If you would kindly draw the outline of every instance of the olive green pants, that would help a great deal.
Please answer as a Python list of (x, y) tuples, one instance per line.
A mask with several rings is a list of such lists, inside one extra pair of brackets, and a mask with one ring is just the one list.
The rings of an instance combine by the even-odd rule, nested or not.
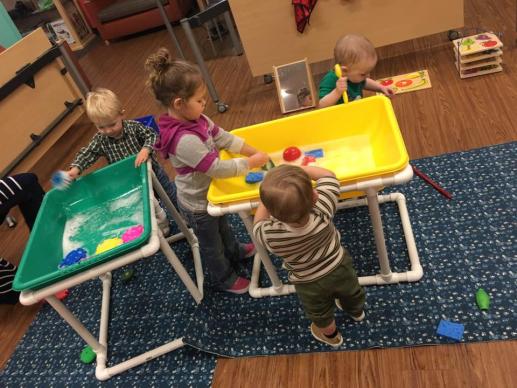
[(301, 302), (307, 317), (318, 327), (323, 328), (328, 326), (334, 321), (335, 307), (335, 298), (339, 300), (345, 312), (352, 316), (359, 316), (363, 310), (365, 301), (365, 291), (359, 284), (358, 279), (349, 254), (345, 250), (345, 255), (342, 262), (331, 272), (320, 279), (313, 282), (295, 284), (297, 294)]

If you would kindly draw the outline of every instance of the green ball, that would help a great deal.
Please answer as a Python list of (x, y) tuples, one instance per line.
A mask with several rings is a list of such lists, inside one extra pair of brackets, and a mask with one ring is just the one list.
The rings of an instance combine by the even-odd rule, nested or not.
[(91, 346), (87, 345), (82, 351), (80, 355), (80, 359), (82, 363), (88, 364), (92, 363), (96, 358), (96, 354), (91, 347)]
[(135, 271), (132, 269), (128, 269), (124, 271), (121, 276), (122, 280), (123, 283), (127, 283), (133, 278)]

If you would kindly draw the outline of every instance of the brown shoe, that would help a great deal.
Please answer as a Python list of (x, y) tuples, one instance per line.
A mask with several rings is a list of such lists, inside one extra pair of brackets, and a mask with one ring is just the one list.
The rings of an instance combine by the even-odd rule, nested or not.
[(328, 337), (313, 323), (311, 323), (310, 329), (312, 334), (315, 339), (321, 342), (329, 345), (333, 347), (334, 348), (338, 348), (342, 345), (343, 341), (342, 335), (338, 332), (336, 336), (332, 338)]

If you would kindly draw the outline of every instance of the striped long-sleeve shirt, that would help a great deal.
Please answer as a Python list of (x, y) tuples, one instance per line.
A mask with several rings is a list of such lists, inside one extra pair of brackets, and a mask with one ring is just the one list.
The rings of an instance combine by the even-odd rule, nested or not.
[(3, 298), (6, 297), (13, 292), (12, 289), (12, 283), (14, 279), (16, 272), (17, 267), (14, 265), (1, 258), (0, 259), (0, 302), (3, 302)]
[(16, 181), (16, 176), (8, 176), (0, 180), (0, 207), (5, 202), (11, 200), (15, 196), (17, 192), (23, 190), (21, 185)]
[(318, 180), (316, 186), (318, 194), (318, 199), (311, 212), (308, 223), (304, 227), (295, 228), (272, 217), (258, 222), (254, 226), (253, 233), (260, 243), (270, 251), (283, 259), (285, 268), (289, 271), (289, 282), (294, 283), (311, 282), (320, 279), (337, 267), (343, 261), (344, 251), (340, 242), (340, 235), (334, 225), (332, 220), (336, 210), (339, 193), (339, 183), (335, 178), (327, 177)]
[(144, 146), (152, 150), (157, 139), (157, 135), (154, 130), (136, 121), (130, 120), (123, 120), (123, 129), (122, 136), (117, 139), (98, 133), (92, 139), (88, 145), (80, 150), (71, 164), (71, 167), (77, 167), (82, 172), (93, 164), (101, 157), (105, 157), (109, 164), (116, 162), (136, 154), (141, 151)]

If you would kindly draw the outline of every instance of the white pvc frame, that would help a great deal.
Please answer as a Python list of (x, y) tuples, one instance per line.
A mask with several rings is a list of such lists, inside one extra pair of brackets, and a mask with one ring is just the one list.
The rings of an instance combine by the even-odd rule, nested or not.
[[(143, 258), (154, 255), (160, 248), (198, 305), (202, 301), (203, 295), (203, 284), (204, 280), (198, 242), (197, 238), (179, 214), (153, 172), (149, 161), (147, 165), (149, 177), (149, 193), (151, 217), (151, 235), (147, 244), (131, 252), (41, 289), (35, 291), (29, 290), (23, 291), (20, 295), (20, 302), (25, 305), (33, 305), (44, 298), (95, 352), (97, 356), (96, 377), (100, 380), (106, 380), (115, 375), (184, 346), (183, 338), (177, 338), (170, 342), (113, 366), (107, 368), (109, 309), (110, 305), (111, 271)], [(100, 322), (99, 339), (95, 338), (63, 303), (54, 296), (57, 292), (77, 285), (97, 277), (101, 278), (103, 291)], [(153, 187), (182, 232), (166, 238), (158, 228), (155, 211)], [(196, 276), (196, 284), (190, 277), (169, 244), (186, 237), (193, 253)]]
[[(378, 190), (384, 187), (405, 183), (412, 179), (413, 172), (409, 164), (399, 172), (389, 175), (357, 182), (353, 184), (341, 186), (340, 191), (345, 192), (360, 191), (367, 193), (365, 198), (343, 200), (338, 203), (338, 209), (349, 208), (368, 205), (370, 217), (372, 223), (380, 269), (380, 274), (359, 277), (359, 284), (364, 285), (382, 285), (403, 282), (417, 282), (423, 275), (423, 270), (419, 258), (407, 209), (404, 195), (400, 193), (393, 193), (385, 195), (379, 195)], [(217, 205), (209, 204), (207, 209), (209, 214), (216, 216), (233, 213), (238, 213), (255, 245), (257, 250), (254, 260), (250, 287), (249, 292), (252, 297), (257, 298), (268, 296), (275, 296), (286, 295), (296, 292), (293, 284), (285, 284), (279, 279), (276, 268), (273, 264), (266, 249), (257, 242), (252, 234), (253, 224), (253, 218), (250, 211), (258, 206), (258, 201), (247, 201), (228, 205)], [(392, 202), (397, 203), (402, 224), (410, 261), (410, 271), (394, 273), (391, 270), (385, 242), (379, 203)], [(261, 289), (258, 284), (261, 264), (263, 264), (273, 286)]]

